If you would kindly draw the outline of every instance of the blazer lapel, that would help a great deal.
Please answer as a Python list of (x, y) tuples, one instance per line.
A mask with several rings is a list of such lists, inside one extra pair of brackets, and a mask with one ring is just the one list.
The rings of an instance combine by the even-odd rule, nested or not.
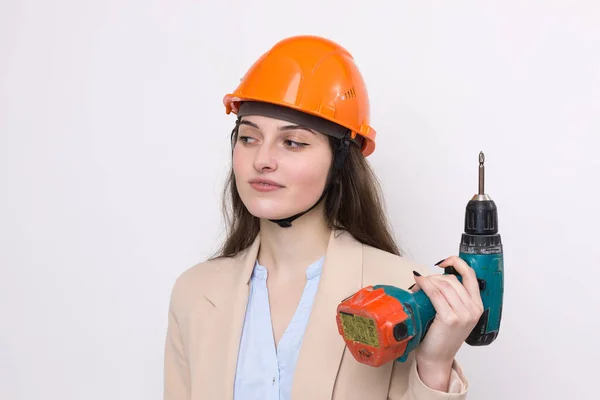
[[(249, 292), (249, 284), (260, 245), (260, 234), (251, 246), (233, 260), (233, 264), (220, 272), (230, 275), (223, 280), (217, 280), (206, 295), (207, 300), (215, 306), (218, 315), (217, 320), (218, 325), (214, 329), (214, 345), (218, 347), (220, 342), (225, 352), (220, 354), (223, 358), (223, 379), (220, 383), (214, 382), (212, 384), (218, 385), (222, 394), (219, 398), (226, 399), (233, 399), (233, 393), (240, 341), (242, 332)], [(224, 283), (223, 287), (216, 283)], [(221, 363), (215, 362), (214, 366)], [(209, 359), (209, 363), (214, 362)]]
[(336, 310), (339, 303), (362, 288), (362, 245), (352, 237), (349, 233), (332, 231), (325, 258), (321, 278), (298, 358), (292, 390), (292, 399), (330, 400), (332, 396), (334, 385), (345, 347), (345, 343), (339, 334), (336, 322)]

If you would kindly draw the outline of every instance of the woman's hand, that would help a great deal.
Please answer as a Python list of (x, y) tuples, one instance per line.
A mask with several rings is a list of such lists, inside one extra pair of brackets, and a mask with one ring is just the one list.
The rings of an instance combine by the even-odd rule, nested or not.
[(452, 367), (456, 354), (477, 323), (483, 311), (483, 306), (478, 282), (474, 270), (464, 261), (458, 257), (452, 256), (437, 264), (440, 268), (453, 267), (462, 278), (462, 285), (455, 275), (434, 274), (429, 276), (422, 276), (415, 272), (415, 278), (416, 284), (412, 291), (420, 289), (429, 297), (437, 313), (424, 339), (416, 350), (416, 358), (420, 378), (428, 386), (435, 390), (447, 391)]

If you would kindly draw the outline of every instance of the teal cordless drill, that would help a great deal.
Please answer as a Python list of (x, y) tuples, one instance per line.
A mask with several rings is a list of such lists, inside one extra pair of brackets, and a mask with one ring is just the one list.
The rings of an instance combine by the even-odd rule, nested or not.
[[(424, 338), (435, 316), (435, 310), (431, 302), (422, 290), (412, 292), (388, 285), (376, 285), (365, 287), (339, 304), (336, 317), (338, 328), (353, 356), (360, 362), (374, 366), (379, 366), (393, 360), (404, 362), (411, 351), (415, 349)], [(476, 273), (484, 310), (477, 324), (465, 341), (472, 346), (483, 346), (491, 344), (498, 335), (502, 314), (504, 283), (503, 248), (501, 237), (498, 231), (498, 219), (497, 206), (484, 191), (485, 160), (484, 153), (479, 153), (479, 192), (467, 203), (464, 221), (464, 228), (459, 249), (459, 255)], [(454, 274), (462, 283), (462, 278), (453, 267), (448, 267), (443, 274)]]

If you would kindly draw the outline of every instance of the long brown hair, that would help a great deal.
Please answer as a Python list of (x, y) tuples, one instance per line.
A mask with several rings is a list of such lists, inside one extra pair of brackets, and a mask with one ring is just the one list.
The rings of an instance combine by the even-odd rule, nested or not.
[[(325, 214), (328, 224), (331, 229), (347, 231), (357, 240), (364, 244), (398, 255), (402, 255), (400, 249), (395, 241), (388, 221), (385, 214), (385, 209), (380, 184), (369, 163), (362, 154), (358, 146), (351, 145), (344, 165), (334, 178), (333, 183), (325, 199)], [(222, 209), (226, 225), (226, 239), (214, 258), (234, 256), (251, 245), (259, 232), (259, 220), (249, 212), (243, 203), (238, 193), (232, 167), (229, 172), (223, 192)], [(329, 136), (329, 141), (332, 151), (337, 145), (338, 140)]]

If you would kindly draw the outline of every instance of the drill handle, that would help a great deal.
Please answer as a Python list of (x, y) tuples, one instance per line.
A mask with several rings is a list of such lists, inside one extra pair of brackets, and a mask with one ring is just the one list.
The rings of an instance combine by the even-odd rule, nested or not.
[[(491, 344), (496, 338), (498, 334), (501, 321), (503, 304), (504, 278), (503, 253), (501, 251), (497, 252), (484, 254), (460, 253), (459, 255), (475, 272), (478, 282), (483, 305), (483, 312), (477, 324), (465, 342), (472, 346), (483, 346)], [(455, 274), (462, 284), (462, 278), (452, 267), (448, 267), (445, 272)]]
[(417, 312), (420, 318), (420, 329), (421, 335), (418, 342), (422, 341), (434, 320), (436, 315), (436, 311), (433, 305), (428, 297), (422, 289), (421, 289), (413, 294), (414, 298), (414, 303), (416, 304)]

